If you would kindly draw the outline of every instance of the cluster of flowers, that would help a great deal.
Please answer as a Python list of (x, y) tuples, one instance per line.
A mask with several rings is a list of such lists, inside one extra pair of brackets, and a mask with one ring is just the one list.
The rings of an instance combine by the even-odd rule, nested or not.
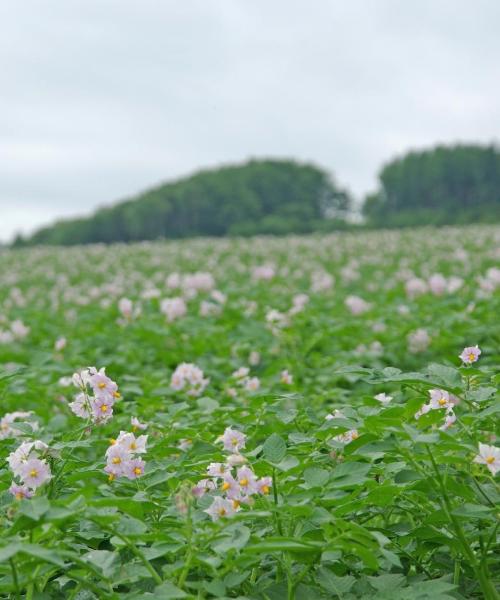
[(350, 295), (346, 297), (344, 302), (346, 306), (350, 311), (354, 315), (358, 315), (362, 314), (366, 312), (371, 308), (371, 304), (359, 297), (354, 295)]
[(218, 290), (213, 290), (210, 295), (210, 300), (203, 300), (200, 304), (199, 314), (203, 317), (220, 314), (225, 303), (226, 303), (227, 299), (226, 295)]
[[(430, 400), (429, 403), (423, 405), (415, 415), (416, 419), (432, 410), (445, 409), (445, 419), (443, 424), (439, 429), (445, 430), (452, 426), (456, 420), (456, 416), (453, 409), (458, 403), (458, 399), (447, 391), (442, 389), (429, 389)], [(464, 365), (469, 365), (477, 361), (482, 352), (477, 345), (475, 346), (465, 347), (459, 357)]]
[(415, 354), (426, 351), (431, 342), (431, 338), (426, 329), (420, 328), (408, 334), (407, 338), (408, 344), (408, 349), (410, 353)]
[(99, 371), (94, 367), (91, 367), (75, 373), (72, 378), (72, 383), (81, 391), (69, 405), (74, 414), (85, 419), (89, 419), (95, 424), (100, 424), (108, 422), (113, 414), (113, 406), (117, 399), (121, 397), (116, 383), (105, 374), (105, 368), (101, 368)]
[(118, 301), (118, 309), (120, 313), (122, 318), (118, 320), (118, 324), (125, 325), (129, 323), (136, 318), (141, 315), (141, 309), (139, 305), (134, 307), (134, 303), (129, 298), (123, 297)]
[(186, 303), (183, 298), (179, 297), (175, 297), (171, 298), (167, 298), (161, 301), (160, 306), (160, 310), (165, 316), (168, 322), (172, 322), (186, 315), (187, 313), (187, 307)]
[[(136, 479), (144, 473), (145, 463), (138, 455), (146, 453), (147, 435), (140, 435), (137, 437), (132, 433), (121, 431), (119, 435), (116, 439), (112, 439), (109, 447), (106, 452), (106, 457), (107, 463), (104, 469), (108, 475), (110, 482), (122, 476), (131, 480)], [(140, 424), (137, 419), (132, 419), (133, 428), (145, 429), (146, 425)]]
[(211, 273), (207, 272), (197, 272), (183, 275), (174, 272), (167, 277), (166, 284), (168, 288), (173, 289), (181, 288), (185, 297), (192, 298), (196, 296), (199, 291), (203, 291), (207, 292), (211, 290), (215, 287), (215, 281)]
[[(0, 439), (13, 438), (22, 435), (21, 431), (15, 427), (16, 421), (20, 420), (24, 421), (31, 418), (34, 413), (31, 411), (17, 411), (10, 413), (6, 413), (0, 420)], [(33, 431), (38, 430), (38, 423), (35, 421), (30, 421), (30, 425)]]
[(436, 296), (441, 296), (446, 293), (453, 294), (461, 288), (464, 282), (460, 277), (452, 276), (448, 279), (438, 272), (429, 277), (428, 281), (423, 280), (423, 279), (413, 276), (408, 279), (405, 284), (405, 290), (408, 298), (413, 299), (420, 295), (427, 293), (429, 291)]
[[(232, 378), (235, 380), (236, 384), (245, 390), (250, 392), (257, 391), (260, 387), (260, 381), (258, 377), (249, 377), (249, 367), (241, 367), (232, 373)], [(236, 395), (230, 393), (230, 395)]]
[(8, 324), (8, 329), (0, 329), (0, 343), (4, 343), (8, 344), (16, 340), (20, 340), (26, 337), (30, 333), (30, 328), (24, 325), (24, 323), (20, 320), (15, 320)]
[(223, 517), (230, 517), (241, 509), (242, 504), (249, 505), (253, 503), (253, 496), (269, 494), (272, 484), (272, 477), (257, 478), (251, 468), (246, 465), (246, 458), (239, 452), (245, 448), (246, 437), (243, 433), (228, 427), (219, 439), (223, 444), (224, 450), (230, 453), (225, 463), (211, 463), (207, 469), (208, 478), (202, 479), (192, 490), (193, 495), (198, 498), (209, 492), (220, 492), (220, 495), (215, 495), (212, 504), (204, 511), (215, 521)]
[[(345, 444), (347, 444), (355, 440), (359, 437), (359, 432), (355, 429), (349, 430), (334, 437), (334, 441)], [(333, 412), (325, 416), (325, 420), (329, 421), (335, 419), (346, 419), (345, 415), (339, 410), (335, 409)]]
[(322, 292), (330, 290), (333, 286), (335, 281), (332, 275), (324, 271), (316, 271), (312, 273), (311, 280), (311, 291), (315, 293)]
[(48, 447), (43, 441), (32, 441), (30, 442), (24, 442), (13, 452), (8, 456), (7, 461), (15, 479), (12, 483), (9, 491), (16, 499), (31, 498), (36, 490), (38, 488), (51, 479), (52, 476), (49, 465), (43, 457), (47, 454)]
[(430, 399), (429, 403), (423, 405), (415, 415), (416, 420), (432, 410), (446, 409), (444, 424), (440, 427), (441, 430), (445, 430), (452, 426), (456, 420), (456, 417), (453, 410), (454, 406), (458, 403), (458, 399), (451, 395), (446, 390), (438, 389), (429, 390)]
[(183, 390), (190, 396), (199, 396), (204, 390), (209, 383), (209, 379), (204, 377), (203, 371), (195, 365), (190, 363), (181, 363), (175, 370), (171, 377), (171, 388), (177, 391)]

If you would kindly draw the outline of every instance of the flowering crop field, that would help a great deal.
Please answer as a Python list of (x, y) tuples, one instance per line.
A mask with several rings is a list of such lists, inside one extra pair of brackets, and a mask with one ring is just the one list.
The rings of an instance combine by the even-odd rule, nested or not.
[(0, 598), (31, 599), (169, 599), (312, 600), (319, 599), (422, 600), (497, 598), (500, 449), (497, 442), (500, 341), (500, 228), (483, 227), (235, 240), (196, 240), (129, 245), (4, 250), (0, 255)]

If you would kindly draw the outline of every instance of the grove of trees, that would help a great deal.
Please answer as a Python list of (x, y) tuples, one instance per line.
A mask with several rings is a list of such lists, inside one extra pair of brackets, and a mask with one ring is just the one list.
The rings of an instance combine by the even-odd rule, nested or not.
[(463, 224), (474, 222), (500, 221), (500, 151), (494, 146), (457, 145), (455, 146), (438, 146), (434, 149), (409, 153), (385, 165), (379, 175), (380, 187), (378, 192), (367, 197), (362, 211), (370, 225), (388, 227), (393, 226)]
[(91, 217), (61, 221), (38, 231), (29, 239), (18, 238), (17, 244), (55, 244), (68, 245), (86, 243), (149, 240), (163, 237), (172, 238), (199, 236), (250, 235), (259, 233), (284, 234), (292, 232), (302, 233), (342, 226), (342, 221), (337, 218), (347, 212), (350, 206), (350, 195), (338, 186), (325, 171), (313, 165), (281, 160), (253, 160), (245, 164), (202, 171), (190, 177), (159, 186), (124, 202), (99, 210)]
[[(17, 238), (14, 245), (47, 244), (67, 245), (98, 242), (123, 242), (180, 237), (304, 233), (355, 227), (344, 220), (352, 207), (351, 197), (345, 189), (340, 188), (326, 171), (314, 165), (287, 160), (253, 160), (244, 164), (201, 171), (189, 177), (161, 185), (123, 202), (97, 211), (90, 217), (62, 221), (40, 230), (28, 238)], [(366, 198), (363, 206), (364, 224), (369, 227), (395, 227), (423, 225), (437, 225), (500, 221), (500, 151), (496, 146), (456, 145), (411, 152), (386, 164), (379, 173), (379, 190)]]

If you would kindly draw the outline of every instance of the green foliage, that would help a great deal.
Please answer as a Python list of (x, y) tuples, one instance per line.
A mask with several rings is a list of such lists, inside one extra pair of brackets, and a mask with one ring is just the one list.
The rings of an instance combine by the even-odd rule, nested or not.
[[(0, 428), (0, 598), (26, 600), (225, 600), (497, 600), (500, 493), (497, 476), (476, 461), (479, 443), (498, 445), (499, 426), (500, 288), (495, 264), (498, 227), (448, 228), (444, 236), (425, 230), (282, 238), (191, 240), (123, 245), (7, 250), (0, 257), (0, 414), (31, 409), (38, 428), (21, 419), (13, 435), (3, 420)], [(272, 484), (233, 515), (212, 521), (205, 511), (222, 488), (195, 498), (192, 487), (207, 476), (208, 464), (228, 460), (219, 438), (227, 427), (247, 435), (242, 455), (258, 478), (272, 476)], [(111, 421), (96, 427), (75, 416), (68, 406), (78, 389), (61, 379), (90, 364), (101, 366), (121, 386)], [(53, 477), (29, 499), (18, 500), (8, 492), (13, 477), (6, 459), (22, 442), (35, 438), (46, 442)], [(104, 468), (110, 439), (131, 428), (132, 415), (149, 424), (145, 474), (133, 481), (121, 477), (110, 482)], [(172, 289), (165, 281), (170, 274), (191, 275), (208, 270), (225, 299), (214, 312), (202, 313), (203, 305), (216, 302), (212, 289)], [(197, 398), (171, 387), (171, 375), (181, 362), (196, 362), (211, 381)], [(459, 290), (408, 296), (403, 278), (417, 276), (426, 280), (435, 272), (464, 279)], [(443, 429), (445, 408), (414, 417), (434, 388), (453, 395), (456, 422)], [(169, 322), (160, 309), (162, 299), (182, 295), (186, 297), (187, 315)], [(407, 336), (421, 327), (429, 331), (429, 346), (410, 352)], [(483, 353), (474, 365), (463, 366), (458, 356), (463, 347), (478, 343)], [(244, 365), (261, 386), (250, 392), (233, 373)], [(344, 303), (350, 294), (366, 299), (369, 309), (354, 315)], [(117, 308), (121, 297), (132, 299), (134, 310), (128, 319)], [(256, 279), (255, 266), (274, 265), (274, 277)], [(280, 327), (268, 324), (270, 308), (287, 316)], [(23, 335), (8, 336), (17, 319), (31, 329)], [(309, 300), (297, 311), (297, 294), (307, 294)], [(374, 397), (382, 391), (393, 398), (385, 405)], [(55, 349), (54, 342), (63, 336), (68, 340), (65, 349)], [(283, 382), (284, 368), (294, 381)], [(344, 416), (326, 419), (337, 409)]]
[(253, 160), (243, 165), (223, 167), (213, 170), (202, 171), (190, 177), (159, 186), (136, 197), (111, 207), (100, 209), (90, 218), (66, 220), (40, 230), (27, 240), (16, 239), (16, 245), (31, 244), (69, 245), (98, 242), (125, 242), (163, 238), (184, 238), (198, 236), (208, 236), (305, 233), (319, 229), (342, 227), (344, 222), (333, 217), (345, 214), (351, 203), (347, 192), (338, 188), (332, 179), (322, 170), (312, 165), (282, 160)]
[(494, 146), (457, 145), (449, 147), (439, 146), (431, 150), (411, 152), (387, 164), (380, 173), (380, 190), (375, 194), (368, 196), (362, 210), (371, 225), (390, 227), (421, 225), (467, 224), (473, 222), (500, 222), (500, 151)]

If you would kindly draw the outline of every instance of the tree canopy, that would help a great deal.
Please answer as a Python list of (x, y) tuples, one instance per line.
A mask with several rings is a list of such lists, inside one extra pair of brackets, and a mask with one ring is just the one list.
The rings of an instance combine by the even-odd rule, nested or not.
[(326, 172), (313, 165), (284, 160), (253, 160), (245, 164), (201, 171), (192, 176), (161, 185), (124, 202), (99, 210), (89, 217), (62, 221), (40, 230), (28, 239), (18, 239), (16, 244), (56, 244), (67, 245), (98, 242), (122, 242), (168, 238), (203, 236), (302, 233), (329, 228), (339, 223), (338, 217), (349, 209), (350, 197), (346, 191), (339, 188)]
[(496, 146), (457, 145), (455, 146), (438, 146), (434, 149), (409, 153), (385, 165), (379, 174), (380, 186), (379, 191), (366, 199), (363, 209), (364, 214), (371, 225), (396, 226), (427, 224), (437, 225), (500, 220), (500, 152)]

